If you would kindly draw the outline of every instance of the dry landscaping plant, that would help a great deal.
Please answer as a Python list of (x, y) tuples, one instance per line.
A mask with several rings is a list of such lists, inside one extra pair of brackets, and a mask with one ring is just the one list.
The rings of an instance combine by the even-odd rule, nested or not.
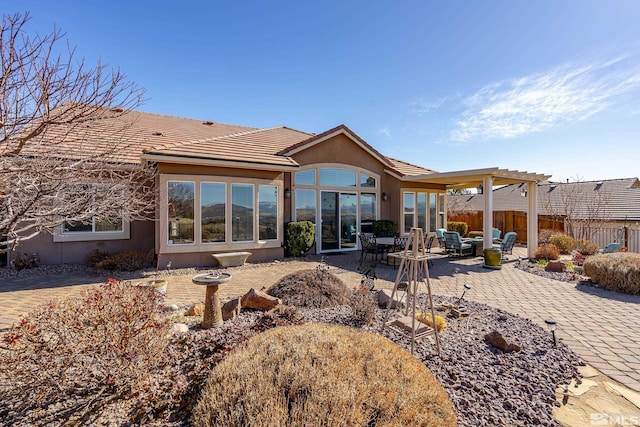
[(535, 253), (534, 257), (538, 260), (556, 260), (560, 257), (560, 252), (556, 246), (550, 243), (546, 243), (539, 246)]
[(585, 239), (581, 239), (576, 241), (576, 251), (581, 254), (585, 256), (593, 255), (599, 252), (599, 248), (597, 244)]
[(297, 307), (326, 308), (346, 304), (349, 298), (349, 290), (342, 280), (330, 272), (320, 269), (314, 270), (301, 270), (288, 275), (284, 277), (266, 291), (267, 294), (281, 299), (284, 304)]
[(547, 243), (555, 245), (557, 247), (561, 254), (568, 254), (576, 248), (576, 244), (575, 240), (571, 237), (565, 234), (559, 233), (561, 234), (555, 234), (549, 237)]
[(131, 399), (149, 386), (150, 372), (165, 363), (163, 356), (168, 343), (169, 321), (162, 312), (156, 292), (147, 288), (128, 285), (111, 279), (107, 284), (84, 293), (82, 297), (53, 302), (35, 308), (33, 312), (3, 336), (0, 346), (0, 393), (3, 397), (0, 419), (9, 424), (52, 425), (67, 423), (80, 424), (96, 417), (104, 406), (116, 401)]
[(276, 328), (251, 338), (245, 347), (231, 354), (214, 369), (194, 411), (193, 422), (195, 426), (268, 426), (311, 425), (315, 426), (368, 425), (456, 426), (456, 416), (452, 404), (443, 388), (424, 364), (394, 343), (379, 335), (347, 327), (324, 324), (309, 325)]
[(584, 274), (590, 277), (593, 282), (598, 284), (601, 288), (624, 293), (636, 295), (640, 295), (640, 254), (624, 252), (619, 252), (615, 253), (594, 255), (585, 259), (583, 264)]
[[(429, 326), (433, 328), (434, 323), (433, 321), (433, 317), (431, 313), (417, 313), (416, 316), (416, 320)], [(436, 314), (435, 319), (435, 323), (438, 331), (445, 329), (447, 325), (445, 318)]]
[(124, 271), (135, 271), (143, 268), (146, 260), (146, 256), (144, 253), (137, 251), (129, 251), (114, 253), (104, 252), (96, 250), (89, 253), (85, 259), (85, 263), (94, 268), (113, 271), (113, 270)]
[(352, 312), (352, 317), (358, 324), (371, 324), (375, 318), (378, 304), (376, 299), (367, 286), (361, 285), (352, 291), (348, 302)]

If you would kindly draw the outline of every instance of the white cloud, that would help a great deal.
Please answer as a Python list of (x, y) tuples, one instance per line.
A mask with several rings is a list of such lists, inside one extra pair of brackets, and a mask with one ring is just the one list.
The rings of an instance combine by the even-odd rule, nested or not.
[(547, 72), (487, 85), (464, 101), (465, 110), (455, 124), (455, 128), (449, 133), (452, 140), (460, 142), (496, 138), (505, 139), (528, 133), (537, 132), (556, 127), (560, 125), (584, 120), (616, 104), (622, 96), (640, 90), (640, 66), (637, 62), (630, 64), (626, 57), (620, 57), (609, 61), (579, 66), (569, 64), (558, 67)]
[(377, 133), (382, 135), (388, 139), (389, 141), (391, 138), (391, 132), (388, 126), (378, 130)]
[(421, 100), (410, 103), (410, 112), (416, 114), (421, 115), (427, 113), (432, 110), (434, 110), (442, 106), (448, 99), (447, 97), (443, 97), (433, 102), (428, 102)]

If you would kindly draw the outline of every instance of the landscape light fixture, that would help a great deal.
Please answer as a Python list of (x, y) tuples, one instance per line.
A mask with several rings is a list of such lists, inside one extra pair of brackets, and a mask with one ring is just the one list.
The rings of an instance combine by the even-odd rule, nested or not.
[(459, 304), (463, 298), (467, 290), (473, 289), (472, 288), (472, 286), (468, 284), (464, 284), (464, 290), (462, 294), (459, 299), (458, 298), (457, 304)]
[(554, 318), (550, 318), (545, 320), (545, 322), (547, 325), (552, 334), (554, 347), (556, 344), (556, 339), (555, 332), (557, 328), (557, 322)]

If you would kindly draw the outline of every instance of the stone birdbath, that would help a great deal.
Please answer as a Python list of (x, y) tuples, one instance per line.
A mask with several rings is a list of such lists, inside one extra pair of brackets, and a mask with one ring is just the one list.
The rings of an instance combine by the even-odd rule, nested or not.
[(232, 277), (230, 273), (213, 272), (204, 274), (197, 275), (192, 278), (192, 283), (206, 286), (206, 294), (204, 314), (203, 320), (201, 326), (206, 329), (222, 325), (223, 323), (222, 313), (219, 294), (218, 292), (220, 284), (228, 282)]

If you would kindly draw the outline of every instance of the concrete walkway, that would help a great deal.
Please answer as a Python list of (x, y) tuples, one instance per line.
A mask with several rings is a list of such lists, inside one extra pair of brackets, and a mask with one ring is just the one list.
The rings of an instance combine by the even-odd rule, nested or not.
[[(631, 296), (544, 278), (524, 272), (513, 266), (519, 256), (525, 256), (525, 251), (518, 247), (500, 271), (482, 268), (482, 258), (451, 258), (436, 256), (430, 274), (433, 293), (441, 295), (460, 296), (465, 282), (473, 287), (466, 293), (465, 299), (481, 302), (530, 319), (545, 328), (544, 319), (552, 317), (558, 321), (557, 337), (572, 348), (583, 360), (609, 377), (636, 391), (640, 391), (640, 296)], [(34, 306), (52, 299), (78, 295), (84, 290), (103, 282), (105, 278), (94, 275), (67, 274), (43, 277), (22, 277), (0, 280), (0, 332), (16, 322)], [(248, 265), (226, 269), (234, 275), (232, 281), (220, 287), (223, 298), (241, 295), (251, 288), (267, 288), (285, 275), (300, 269), (316, 268), (321, 257), (315, 256), (303, 261), (298, 260)], [(191, 283), (192, 274), (170, 276), (166, 302), (184, 305), (203, 301), (205, 288)], [(325, 257), (327, 265), (349, 285), (354, 286), (361, 282), (357, 269), (359, 252)], [(379, 278), (375, 283), (377, 289), (393, 287), (396, 271), (391, 266), (381, 265), (376, 270)], [(452, 274), (457, 267), (459, 274)]]

